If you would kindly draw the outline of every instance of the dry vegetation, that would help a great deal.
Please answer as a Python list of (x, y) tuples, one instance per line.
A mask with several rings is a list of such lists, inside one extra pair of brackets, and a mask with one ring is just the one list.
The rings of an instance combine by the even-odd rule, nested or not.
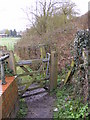
[[(73, 43), (73, 39), (74, 41), (75, 35), (77, 30), (84, 29), (88, 28), (88, 14), (86, 14), (80, 17), (75, 17), (75, 13), (73, 16), (71, 12), (66, 14), (64, 14), (64, 10), (69, 11), (70, 9), (72, 12), (74, 11), (72, 10), (74, 9), (71, 10), (71, 5), (72, 7), (73, 8), (74, 8), (75, 5), (73, 3), (69, 3), (64, 6), (64, 4), (62, 7), (63, 9), (62, 13), (60, 13), (61, 9), (61, 7), (59, 11), (58, 11), (53, 15), (52, 16), (49, 10), (50, 15), (48, 17), (47, 15), (47, 11), (45, 7), (46, 3), (43, 3), (42, 8), (43, 8), (43, 12), (42, 16), (40, 16), (38, 15), (34, 26), (29, 29), (24, 33), (22, 38), (20, 42), (17, 43), (17, 46), (33, 46), (44, 43), (45, 44), (49, 44), (51, 48), (52, 49), (53, 49), (57, 48), (59, 57), (58, 56), (59, 61), (58, 63), (59, 69), (60, 71), (62, 67), (65, 66), (66, 63), (70, 63), (71, 59), (71, 55), (70, 53)], [(68, 20), (66, 16), (71, 15), (71, 16)], [(69, 9), (68, 10), (68, 6), (67, 8), (68, 4), (69, 5)], [(53, 4), (51, 3), (50, 3), (51, 5)], [(43, 29), (45, 30), (42, 30)]]

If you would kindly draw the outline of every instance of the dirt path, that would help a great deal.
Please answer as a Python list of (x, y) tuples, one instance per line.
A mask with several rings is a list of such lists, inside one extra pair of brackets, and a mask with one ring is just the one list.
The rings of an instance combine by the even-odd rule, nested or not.
[[(53, 111), (55, 103), (55, 97), (51, 96), (46, 92), (47, 93), (43, 93), (35, 96), (32, 96), (28, 98), (26, 98), (26, 100), (28, 107), (28, 112), (26, 117), (24, 118), (52, 118), (53, 116)], [(36, 92), (42, 91), (45, 89), (42, 88), (40, 89), (38, 89), (33, 92)]]

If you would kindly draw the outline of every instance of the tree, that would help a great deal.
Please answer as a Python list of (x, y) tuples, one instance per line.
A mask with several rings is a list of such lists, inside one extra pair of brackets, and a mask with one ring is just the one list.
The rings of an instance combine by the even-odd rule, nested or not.
[[(68, 22), (66, 21), (69, 20), (74, 16), (75, 16), (76, 13), (74, 8), (75, 6), (75, 4), (71, 2), (69, 2), (69, 0), (66, 2), (64, 1), (63, 3), (63, 0), (61, 2), (58, 0), (48, 0), (50, 1), (46, 0), (38, 0), (40, 1), (36, 1), (36, 6), (35, 10), (30, 10), (30, 8), (25, 12), (29, 21), (30, 21), (30, 24), (31, 22), (33, 27), (37, 32), (38, 33), (40, 34), (38, 35), (42, 35), (42, 34), (47, 32), (50, 28), (51, 31), (53, 27), (54, 26), (58, 23), (57, 22), (53, 20), (60, 19), (64, 20), (64, 23)], [(30, 15), (32, 15), (32, 19), (30, 19)], [(61, 23), (58, 21), (60, 24), (61, 26), (62, 20)], [(58, 24), (57, 26), (59, 26)], [(54, 19), (55, 18), (57, 19)], [(65, 19), (62, 19), (63, 18)]]
[(5, 31), (5, 34), (7, 34), (7, 38), (9, 36), (10, 32), (7, 28)]
[[(50, 1), (48, 2), (45, 0), (41, 1), (41, 0), (40, 1), (36, 1), (36, 8), (35, 12), (31, 11), (29, 10), (31, 9), (27, 9), (30, 11), (26, 11), (26, 14), (28, 19), (37, 32), (41, 35), (42, 33), (46, 33), (47, 29), (47, 25), (48, 21), (47, 23), (49, 17), (50, 17), (54, 14), (54, 10), (55, 6), (60, 2), (52, 2), (52, 0), (48, 0)], [(31, 14), (32, 15), (32, 19), (30, 19), (29, 14)]]
[(18, 36), (17, 35), (17, 32), (15, 28), (14, 30), (10, 30), (9, 35), (9, 36), (14, 37)]
[(17, 33), (15, 29), (14, 29), (12, 33), (13, 37), (16, 37), (17, 35)]
[(76, 12), (74, 8), (76, 7), (75, 3), (69, 1), (67, 2), (66, 2), (62, 4), (61, 13), (63, 14), (64, 18), (65, 25), (67, 22), (67, 20), (70, 20), (78, 14), (78, 12)]
[(10, 34), (8, 35), (12, 36), (13, 34), (12, 35), (13, 31), (11, 30), (10, 29)]

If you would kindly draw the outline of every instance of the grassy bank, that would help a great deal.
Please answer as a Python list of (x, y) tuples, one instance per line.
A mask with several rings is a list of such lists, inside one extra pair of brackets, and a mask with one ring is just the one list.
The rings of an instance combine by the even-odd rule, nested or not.
[(7, 46), (8, 51), (9, 50), (13, 50), (14, 48), (14, 44), (18, 43), (16, 42), (20, 40), (20, 38), (15, 38), (9, 37), (7, 38), (0, 38), (0, 46)]

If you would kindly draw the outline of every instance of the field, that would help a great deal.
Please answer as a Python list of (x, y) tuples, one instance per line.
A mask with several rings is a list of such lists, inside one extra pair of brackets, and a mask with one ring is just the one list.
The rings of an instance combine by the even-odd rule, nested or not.
[(7, 46), (8, 51), (9, 50), (13, 50), (14, 48), (14, 44), (17, 43), (18, 40), (19, 42), (20, 38), (0, 38), (0, 46)]

